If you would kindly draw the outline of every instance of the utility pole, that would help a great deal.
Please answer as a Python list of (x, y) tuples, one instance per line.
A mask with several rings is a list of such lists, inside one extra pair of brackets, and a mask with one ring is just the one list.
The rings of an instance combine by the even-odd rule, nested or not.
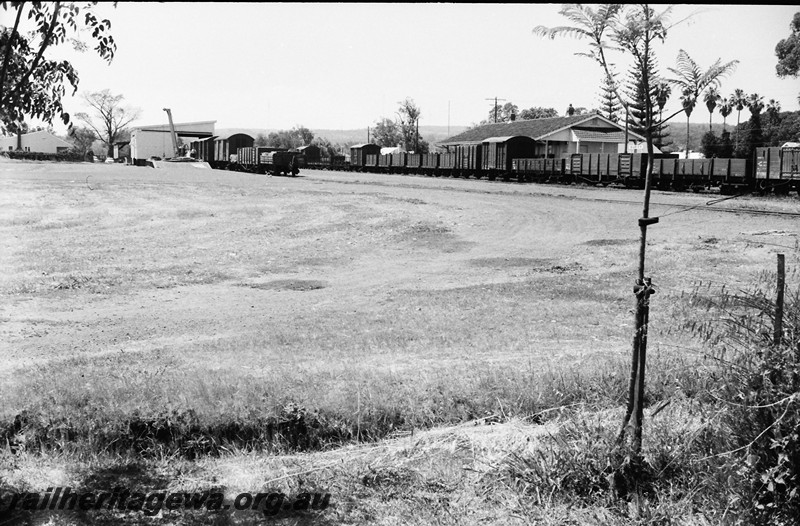
[(503, 101), (504, 103), (507, 99), (499, 99), (497, 97), (493, 98), (488, 98), (484, 100), (490, 100), (488, 101), (494, 100), (494, 122), (497, 123), (498, 105), (498, 101)]
[(415, 149), (415, 153), (419, 153), (419, 120), (417, 117), (416, 124), (416, 130)]

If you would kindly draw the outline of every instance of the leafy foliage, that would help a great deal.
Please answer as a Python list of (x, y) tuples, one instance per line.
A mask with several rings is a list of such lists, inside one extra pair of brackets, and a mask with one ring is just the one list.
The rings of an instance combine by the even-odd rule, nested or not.
[(271, 132), (266, 136), (262, 133), (258, 134), (254, 143), (261, 146), (267, 146), (277, 148), (294, 149), (303, 146), (311, 144), (314, 139), (313, 131), (301, 125), (295, 127), (290, 130), (280, 130), (276, 132)]
[(383, 147), (394, 147), (400, 145), (407, 151), (414, 151), (418, 153), (428, 153), (430, 146), (418, 133), (419, 120), (421, 115), (421, 110), (411, 98), (406, 98), (401, 104), (397, 112), (398, 119), (395, 121), (384, 117), (377, 121), (373, 133), (373, 142)]
[[(83, 4), (55, 2), (1, 2), (0, 7), (7, 17), (15, 19), (12, 28), (4, 28), (0, 36), (0, 55), (3, 61), (0, 71), (0, 123), (4, 132), (16, 132), (26, 118), (38, 118), (50, 124), (58, 117), (66, 124), (70, 123), (70, 115), (64, 111), (62, 100), (69, 86), (73, 94), (77, 91), (79, 80), (78, 73), (69, 61), (48, 58), (47, 51), (70, 40), (80, 49), (87, 46), (76, 37), (88, 32), (96, 45), (94, 49), (100, 57), (109, 62), (113, 59), (116, 45), (110, 33), (111, 24), (109, 20), (100, 20), (91, 12), (97, 1)], [(26, 30), (32, 24), (32, 30)]]
[(82, 155), (91, 150), (93, 143), (97, 140), (97, 136), (92, 129), (85, 127), (73, 127), (70, 131), (69, 137), (73, 142), (75, 150)]
[(372, 142), (384, 147), (391, 147), (396, 146), (401, 143), (402, 139), (398, 125), (393, 120), (386, 118), (382, 118), (380, 121), (376, 122), (372, 132)]
[(790, 25), (791, 35), (785, 39), (782, 39), (776, 46), (775, 51), (778, 61), (776, 68), (776, 73), (778, 77), (785, 77), (789, 76), (796, 77), (800, 74), (800, 11), (794, 15)]

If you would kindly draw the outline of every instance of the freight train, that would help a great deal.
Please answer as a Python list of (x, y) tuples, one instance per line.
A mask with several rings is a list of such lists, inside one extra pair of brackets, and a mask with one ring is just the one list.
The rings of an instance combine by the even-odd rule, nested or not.
[[(457, 177), (524, 182), (603, 185), (618, 185), (634, 188), (643, 188), (647, 167), (647, 154), (607, 154), (591, 153), (573, 154), (556, 158), (536, 158), (520, 156), (520, 145), (527, 138), (499, 137), (476, 143), (456, 146), (452, 152), (427, 154), (399, 153), (381, 155), (378, 145), (358, 145), (351, 148), (350, 163), (334, 158), (307, 159), (305, 164), (308, 168), (450, 177)], [(757, 148), (753, 159), (710, 158), (706, 159), (680, 159), (677, 154), (655, 154), (651, 183), (654, 188), (679, 191), (717, 188), (724, 194), (755, 191), (783, 194), (800, 190), (800, 148)]]
[[(328, 170), (470, 178), (524, 182), (602, 185), (616, 185), (633, 188), (643, 188), (647, 166), (647, 154), (584, 153), (555, 157), (532, 157), (534, 139), (524, 136), (491, 137), (485, 140), (456, 145), (447, 153), (405, 153), (380, 154), (381, 147), (372, 143), (351, 146), (349, 161), (343, 156), (322, 157), (319, 147), (309, 146), (297, 151), (265, 147), (238, 147), (227, 160), (210, 163), (214, 168), (280, 175), (297, 175), (302, 168)], [(754, 192), (784, 194), (800, 190), (800, 147), (767, 147), (757, 149), (752, 159), (711, 158), (707, 159), (682, 159), (676, 154), (655, 154), (651, 183), (653, 188), (678, 191), (696, 191), (717, 188), (723, 194)]]

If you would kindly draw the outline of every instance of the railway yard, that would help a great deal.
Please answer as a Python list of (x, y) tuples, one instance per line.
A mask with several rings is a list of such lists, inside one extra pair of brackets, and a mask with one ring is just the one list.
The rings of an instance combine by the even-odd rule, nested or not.
[[(331, 507), (314, 518), (339, 523), (450, 522), (522, 524), (532, 516), (511, 489), (494, 501), (479, 491), (503, 450), (532, 447), (561, 426), (558, 420), (525, 420), (556, 400), (540, 386), (600, 374), (608, 386), (623, 388), (632, 332), (633, 285), (637, 260), (642, 191), (573, 185), (545, 185), (303, 169), (296, 178), (176, 166), (165, 170), (129, 166), (5, 161), (0, 163), (0, 293), (3, 423), (25, 413), (33, 420), (27, 438), (6, 426), (4, 439), (43, 455), (17, 456), (5, 482), (14, 488), (48, 486), (100, 487), (123, 476), (135, 487), (190, 491), (212, 482), (227, 494), (267, 485), (291, 494), (304, 487), (331, 492)], [(652, 378), (665, 378), (676, 363), (690, 367), (701, 354), (699, 344), (678, 329), (695, 314), (682, 296), (699, 283), (739, 288), (774, 266), (775, 252), (786, 253), (788, 268), (798, 264), (798, 196), (746, 196), (713, 203), (720, 195), (653, 191), (650, 215), (662, 218), (649, 230), (647, 269), (658, 291), (651, 305)], [(262, 438), (243, 438), (251, 425), (284, 415), (287, 407), (331, 426), (330, 432), (299, 438), (272, 452)], [(204, 446), (150, 436), (149, 450), (126, 435), (134, 421), (159, 422), (167, 410), (177, 421), (190, 415), (212, 437)], [(617, 421), (622, 403), (610, 395), (583, 413)], [(592, 510), (553, 505), (539, 510), (585, 524)], [(163, 514), (157, 519), (166, 523), (214, 522), (213, 515)], [(135, 521), (137, 516), (97, 511), (95, 521)], [(448, 486), (448, 505), (436, 483)], [(121, 444), (140, 447), (133, 457)], [(671, 423), (655, 420), (651, 430)], [(679, 418), (669, 409), (660, 418)]]

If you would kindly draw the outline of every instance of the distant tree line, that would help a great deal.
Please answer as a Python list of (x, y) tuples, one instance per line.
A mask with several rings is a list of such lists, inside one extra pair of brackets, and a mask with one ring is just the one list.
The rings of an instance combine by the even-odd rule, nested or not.
[(316, 137), (312, 131), (304, 126), (300, 125), (288, 130), (283, 130), (267, 133), (258, 133), (254, 142), (254, 146), (258, 146), (280, 148), (291, 150), (310, 145), (318, 146), (322, 151), (324, 156), (329, 156), (341, 155), (351, 145), (347, 144), (335, 144), (325, 138), (320, 137)]

